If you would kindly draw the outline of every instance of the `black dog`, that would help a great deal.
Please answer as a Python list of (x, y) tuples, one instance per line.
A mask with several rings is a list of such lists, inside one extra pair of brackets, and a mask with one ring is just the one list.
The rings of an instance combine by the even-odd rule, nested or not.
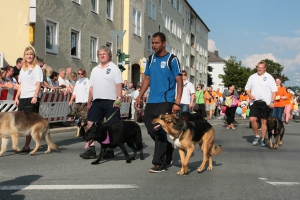
[[(98, 141), (101, 145), (100, 155), (96, 161), (92, 162), (92, 164), (99, 164), (107, 148), (113, 148), (120, 147), (124, 154), (126, 159), (126, 163), (131, 163), (131, 160), (135, 160), (137, 151), (140, 151), (140, 159), (142, 160), (144, 159), (143, 152), (143, 148), (141, 130), (139, 126), (136, 122), (130, 121), (122, 121), (112, 124), (100, 123), (102, 124), (93, 124), (87, 131), (83, 139), (86, 141)], [(134, 153), (133, 157), (130, 158), (128, 153), (124, 145), (125, 143), (132, 149)], [(110, 140), (107, 144), (108, 135)]]
[(185, 111), (186, 112), (182, 112), (181, 115), (181, 119), (184, 121), (195, 121), (197, 120), (206, 121), (201, 115), (201, 114), (197, 112), (198, 113), (192, 113)]
[[(273, 117), (269, 117), (267, 120), (268, 136), (270, 149), (271, 148), (277, 149), (279, 144), (279, 146), (282, 146), (282, 140), (285, 130), (284, 126), (282, 121), (278, 120), (278, 119)], [(273, 147), (272, 138), (272, 134), (276, 140)], [(279, 139), (280, 137), (280, 141)]]

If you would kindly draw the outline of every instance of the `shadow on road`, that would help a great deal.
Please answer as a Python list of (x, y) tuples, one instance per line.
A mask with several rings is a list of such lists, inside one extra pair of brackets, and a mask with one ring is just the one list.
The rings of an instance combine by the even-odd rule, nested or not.
[(0, 199), (4, 199), (11, 200), (9, 199), (19, 200), (23, 200), (25, 199), (25, 195), (15, 194), (15, 195), (13, 194), (21, 190), (20, 188), (13, 190), (4, 189), (5, 186), (9, 187), (22, 185), (27, 186), (41, 178), (43, 176), (37, 175), (25, 175), (27, 176), (23, 176), (15, 178), (16, 179), (0, 182), (1, 194)]

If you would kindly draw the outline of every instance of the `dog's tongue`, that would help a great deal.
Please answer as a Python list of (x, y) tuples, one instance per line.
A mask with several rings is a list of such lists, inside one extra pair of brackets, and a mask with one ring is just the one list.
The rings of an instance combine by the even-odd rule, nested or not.
[(161, 125), (160, 124), (156, 124), (153, 129), (156, 130), (160, 129), (161, 127)]
[(274, 136), (274, 129), (271, 131)]

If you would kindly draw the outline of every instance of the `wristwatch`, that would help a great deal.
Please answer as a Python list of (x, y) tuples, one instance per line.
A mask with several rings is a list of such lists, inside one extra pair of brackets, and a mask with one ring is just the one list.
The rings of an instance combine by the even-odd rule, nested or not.
[(122, 100), (122, 97), (120, 96), (117, 97), (118, 100)]

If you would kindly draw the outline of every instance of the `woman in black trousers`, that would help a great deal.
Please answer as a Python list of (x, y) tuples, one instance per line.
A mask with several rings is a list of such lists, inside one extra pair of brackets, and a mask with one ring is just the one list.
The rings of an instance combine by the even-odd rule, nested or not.
[[(225, 112), (227, 119), (227, 125), (226, 129), (235, 129), (233, 122), (235, 118), (235, 115), (237, 107), (238, 106), (230, 107), (227, 106), (226, 108), (226, 112)], [(234, 84), (229, 84), (228, 87), (228, 89), (223, 92), (223, 101), (225, 104), (226, 98), (226, 97), (233, 96), (235, 96), (238, 100), (239, 96), (235, 88)]]

